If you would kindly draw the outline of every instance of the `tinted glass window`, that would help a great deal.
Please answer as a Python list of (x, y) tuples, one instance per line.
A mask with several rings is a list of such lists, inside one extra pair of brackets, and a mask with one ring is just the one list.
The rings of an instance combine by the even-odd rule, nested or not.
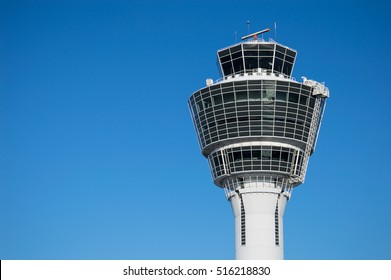
[(235, 101), (234, 100), (234, 94), (232, 93), (227, 93), (229, 94), (225, 94), (223, 95), (224, 101), (224, 103), (231, 102)]
[(227, 62), (231, 60), (231, 58), (228, 54), (228, 56), (221, 57), (220, 59), (221, 63), (223, 63)]
[(227, 63), (222, 64), (222, 68), (223, 68), (224, 75), (229, 75), (233, 73), (233, 70), (231, 62), (227, 62)]
[(292, 57), (295, 57), (296, 55), (296, 53), (288, 49), (286, 50), (286, 54)]
[(222, 103), (222, 96), (220, 95), (215, 95), (217, 96), (213, 96), (213, 100), (215, 105), (218, 105)]
[(239, 151), (235, 151), (237, 152), (233, 152), (234, 161), (240, 161), (242, 158), (241, 152)]
[(250, 160), (251, 158), (251, 152), (249, 151), (243, 151), (243, 159), (246, 160)]
[(292, 64), (291, 64), (287, 62), (285, 62), (283, 68), (283, 73), (289, 76), (291, 75), (292, 68)]
[(274, 71), (278, 71), (278, 72), (282, 73), (282, 69), (283, 61), (280, 59), (276, 58), (274, 64)]
[(242, 56), (242, 52), (237, 52), (235, 53), (234, 53), (231, 55), (233, 60), (241, 57)]
[(276, 50), (282, 53), (286, 53), (285, 52), (286, 49), (281, 46), (277, 45), (276, 46)]
[(279, 160), (280, 158), (280, 151), (273, 151), (272, 154), (272, 159), (275, 160)]
[(289, 96), (289, 101), (294, 103), (298, 103), (299, 96), (298, 94), (290, 93)]
[(286, 101), (286, 92), (278, 91), (276, 93), (276, 99), (282, 101)]
[(245, 66), (247, 70), (252, 69), (258, 68), (258, 59), (254, 57), (246, 57), (245, 60)]
[(244, 59), (241, 58), (237, 59), (233, 61), (234, 69), (234, 70), (236, 73), (244, 70), (243, 64), (243, 60)]
[(229, 55), (229, 49), (225, 49), (227, 50), (223, 50), (219, 52), (219, 56), (221, 57), (224, 56)]
[(237, 101), (240, 101), (247, 100), (247, 92), (238, 92), (237, 91), (236, 96)]
[(240, 45), (233, 47), (230, 49), (231, 53), (232, 55), (232, 53), (241, 52), (241, 45)]
[(259, 68), (268, 69), (272, 69), (272, 64), (273, 58), (271, 57), (269, 58), (263, 57), (259, 59)]
[(261, 100), (261, 91), (259, 90), (253, 90), (249, 92), (249, 99), (252, 100)]
[(208, 108), (212, 106), (211, 98), (207, 97), (209, 98), (205, 98), (204, 100), (204, 104), (205, 108)]
[(308, 98), (306, 96), (302, 95), (300, 97), (300, 104), (303, 105), (307, 105)]

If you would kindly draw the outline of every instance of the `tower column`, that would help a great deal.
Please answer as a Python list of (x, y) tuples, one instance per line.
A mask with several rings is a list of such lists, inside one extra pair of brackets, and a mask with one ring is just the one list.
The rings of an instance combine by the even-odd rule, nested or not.
[(284, 259), (283, 240), (283, 216), (287, 200), (289, 195), (286, 193), (281, 193), (281, 189), (275, 188), (260, 188), (256, 189), (248, 188), (243, 188), (230, 193), (228, 198), (231, 204), (233, 210), (235, 221), (235, 258), (241, 260), (262, 259), (277, 260)]

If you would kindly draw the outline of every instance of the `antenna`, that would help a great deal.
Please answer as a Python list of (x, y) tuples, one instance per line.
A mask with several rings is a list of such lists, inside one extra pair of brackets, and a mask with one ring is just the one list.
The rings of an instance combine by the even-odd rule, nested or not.
[(266, 29), (250, 34), (245, 36), (240, 39), (243, 40), (247, 39), (251, 37), (254, 37), (254, 39), (257, 39), (257, 36), (260, 34), (262, 34), (270, 31), (270, 28), (266, 28)]
[(248, 33), (250, 33), (250, 20), (247, 20)]
[(274, 23), (275, 39), (277, 42), (277, 29), (276, 20)]

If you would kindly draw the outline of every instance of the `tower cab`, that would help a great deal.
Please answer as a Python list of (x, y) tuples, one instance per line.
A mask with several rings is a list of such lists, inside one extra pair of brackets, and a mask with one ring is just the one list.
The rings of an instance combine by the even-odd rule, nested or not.
[(267, 42), (262, 39), (255, 39), (253, 40), (245, 41), (229, 47), (217, 51), (217, 63), (222, 77), (233, 76), (239, 74), (266, 71), (271, 73), (282, 74), (287, 77), (291, 77), (292, 72), (297, 52), (294, 50), (273, 41), (272, 40)]

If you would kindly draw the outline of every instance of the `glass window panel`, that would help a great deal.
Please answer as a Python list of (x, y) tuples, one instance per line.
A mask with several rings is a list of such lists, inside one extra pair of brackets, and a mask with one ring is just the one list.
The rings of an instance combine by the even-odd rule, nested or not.
[(286, 56), (285, 59), (286, 61), (293, 64), (294, 62), (294, 58), (289, 56)]
[(197, 104), (198, 111), (202, 111), (203, 110), (203, 106), (202, 101), (199, 101)]
[(228, 83), (230, 84), (224, 84), (224, 85), (221, 90), (223, 93), (228, 93), (233, 92), (233, 90), (232, 83)]
[(272, 51), (261, 51), (260, 49), (259, 54), (259, 56), (265, 56), (270, 57), (268, 56), (272, 57), (274, 54), (274, 52)]
[(200, 91), (200, 92), (202, 95), (209, 92), (209, 88), (205, 88)]
[(277, 81), (277, 86), (285, 87), (285, 88), (289, 86), (289, 82)]
[(275, 44), (259, 44), (258, 47), (259, 45), (259, 50), (262, 51), (270, 51), (274, 50), (274, 48)]
[(287, 96), (286, 92), (278, 91), (276, 93), (276, 100), (285, 101), (287, 100)]
[(271, 101), (275, 100), (276, 95), (275, 86), (276, 85), (271, 84), (269, 85), (264, 85), (264, 90), (262, 92), (262, 100), (267, 101)]
[(275, 56), (276, 54), (276, 58), (279, 58), (283, 60), (285, 55), (283, 55), (285, 54), (277, 51), (276, 50)]
[(229, 89), (230, 89), (231, 92), (233, 86), (233, 82), (228, 82), (230, 83), (225, 83), (221, 84), (222, 91), (223, 90), (228, 88)]
[(238, 81), (234, 82), (234, 85), (236, 89), (246, 90), (247, 88), (247, 82), (245, 81)]
[(289, 101), (294, 103), (298, 103), (299, 97), (299, 95), (294, 93), (289, 93)]
[(247, 92), (238, 92), (237, 91), (236, 96), (237, 101), (242, 101), (247, 100)]
[(234, 53), (241, 51), (241, 45), (239, 45), (232, 47), (230, 50), (231, 54)]
[(263, 161), (262, 164), (262, 169), (265, 170), (271, 170), (270, 162), (271, 163), (270, 161)]
[(243, 49), (245, 50), (256, 49), (257, 51), (258, 47), (258, 44), (246, 43), (244, 44), (243, 45)]
[(229, 103), (224, 103), (224, 109), (227, 116), (228, 118), (228, 115), (232, 115), (231, 114), (227, 114), (227, 112), (232, 113), (230, 112), (235, 112), (235, 103), (233, 102), (227, 102)]
[(258, 56), (258, 52), (257, 50), (253, 51), (246, 51), (245, 49), (244, 54), (244, 56), (247, 57), (256, 57)]
[(242, 130), (244, 131), (240, 131), (239, 134), (240, 137), (247, 136), (249, 136), (249, 131), (247, 130)]
[(232, 152), (231, 152), (226, 153), (228, 154), (228, 158), (230, 163), (233, 162), (233, 156)]
[(213, 121), (214, 122), (209, 122), (208, 124), (209, 128), (215, 127), (216, 125), (217, 124)]
[[(249, 99), (254, 101), (259, 100), (261, 100), (261, 91), (259, 90), (251, 90), (253, 91), (249, 91)], [(254, 108), (257, 109), (259, 108)]]
[(314, 108), (315, 102), (315, 98), (314, 97), (310, 97), (309, 107), (310, 106), (312, 108)]
[(243, 64), (243, 60), (244, 59), (241, 58), (237, 59), (233, 61), (234, 69), (234, 70), (236, 73), (244, 70)]
[(308, 96), (310, 95), (311, 89), (309, 86), (303, 85), (302, 86), (302, 94), (304, 94)]
[(260, 160), (261, 158), (261, 150), (252, 150), (252, 158), (256, 160)]
[(211, 107), (212, 105), (212, 103), (211, 98), (207, 97), (209, 98), (205, 98), (204, 101), (204, 107), (207, 108)]
[(306, 96), (302, 95), (300, 97), (300, 104), (303, 105), (307, 105), (308, 98)]
[(237, 119), (233, 117), (229, 118), (227, 118), (226, 121), (228, 123), (236, 123), (237, 121)]
[(237, 151), (233, 152), (233, 155), (234, 161), (241, 161), (242, 159), (242, 155), (241, 151)]
[(259, 59), (259, 68), (268, 69), (272, 69), (272, 64), (273, 58), (271, 57), (269, 58), (263, 57)]
[(238, 117), (238, 121), (241, 122), (247, 122), (248, 120), (247, 112), (243, 112), (243, 114), (247, 115), (246, 116)]
[(291, 75), (292, 68), (292, 64), (291, 64), (287, 62), (285, 62), (283, 68), (283, 73), (289, 76)]
[(271, 170), (278, 171), (279, 169), (279, 161), (272, 161), (272, 163)]
[(300, 92), (301, 85), (296, 82), (290, 82), (290, 86), (291, 90), (296, 90), (293, 92), (298, 92), (296, 93)]
[(243, 151), (243, 160), (251, 160), (251, 151)]
[(240, 58), (242, 56), (242, 52), (240, 51), (241, 52), (232, 53), (231, 56), (233, 60), (236, 59)]
[[(286, 112), (286, 108), (282, 106), (276, 106), (275, 113), (276, 118), (278, 116), (282, 118), (285, 118)], [(277, 104), (282, 102), (276, 102)]]
[(261, 87), (261, 81), (259, 80), (249, 80), (248, 82), (248, 86), (252, 88), (256, 88), (257, 89)]
[(278, 71), (278, 72), (282, 73), (282, 70), (283, 60), (282, 60), (278, 58), (276, 58), (274, 64), (274, 71)]
[(246, 70), (254, 69), (258, 68), (258, 60), (257, 58), (247, 57), (245, 59), (245, 66)]
[(215, 105), (223, 104), (222, 103), (222, 96), (220, 95), (215, 95), (217, 96), (213, 96), (213, 100)]
[(293, 51), (288, 49), (286, 50), (286, 54), (292, 57), (295, 57), (296, 55), (297, 54)]
[(279, 45), (276, 45), (276, 50), (280, 52), (285, 53), (286, 50), (287, 49)]
[(280, 160), (280, 151), (272, 151), (272, 160)]
[(219, 52), (219, 56), (224, 56), (229, 55), (229, 49), (224, 49), (226, 50), (222, 50)]
[(194, 115), (198, 114), (197, 113), (197, 110), (196, 105), (193, 100), (192, 100), (190, 104), (191, 104), (191, 107)]
[(220, 57), (220, 61), (221, 63), (225, 63), (231, 60), (231, 58), (228, 54), (228, 56)]
[(228, 93), (223, 95), (224, 101), (224, 103), (233, 102), (234, 100), (234, 94), (232, 93)]
[(262, 151), (262, 160), (270, 160), (271, 156), (271, 152), (270, 149), (268, 149), (264, 148)]
[(220, 89), (220, 85), (219, 84), (217, 85), (212, 85), (210, 88), (211, 92), (218, 92)]
[(227, 63), (222, 64), (223, 71), (225, 76), (228, 75), (232, 74), (233, 72), (233, 70), (231, 62), (227, 62)]
[(213, 160), (213, 164), (214, 162), (215, 167), (219, 165), (219, 162), (218, 157), (214, 157)]

